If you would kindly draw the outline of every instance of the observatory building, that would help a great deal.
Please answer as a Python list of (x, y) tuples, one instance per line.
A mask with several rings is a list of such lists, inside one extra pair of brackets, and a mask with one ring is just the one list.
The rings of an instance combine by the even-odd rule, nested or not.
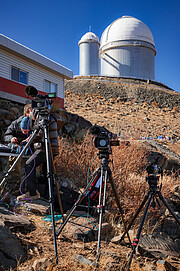
[(154, 58), (156, 54), (154, 41), (153, 36), (150, 30), (144, 23), (137, 19), (133, 17), (129, 16), (124, 16), (116, 20), (109, 25), (104, 31), (101, 38), (100, 56), (101, 60), (101, 75), (123, 77), (133, 77), (145, 79), (155, 79), (154, 65)]
[(87, 32), (81, 39), (78, 44), (80, 53), (79, 56), (80, 59), (79, 64), (79, 75), (81, 76), (94, 75), (98, 75), (99, 73), (99, 48), (100, 44), (99, 43), (99, 39), (95, 34), (91, 32)]
[[(98, 62), (100, 56), (101, 62), (101, 76), (120, 77), (130, 77), (134, 78), (155, 80), (155, 57), (156, 53), (153, 35), (147, 25), (135, 18), (130, 16), (124, 16), (119, 18), (110, 24), (104, 31), (101, 37), (100, 46), (99, 50), (99, 41), (97, 36), (91, 32), (86, 33), (81, 39), (79, 43), (80, 49), (80, 75), (98, 75)], [(99, 58), (98, 55), (98, 50), (99, 52)]]

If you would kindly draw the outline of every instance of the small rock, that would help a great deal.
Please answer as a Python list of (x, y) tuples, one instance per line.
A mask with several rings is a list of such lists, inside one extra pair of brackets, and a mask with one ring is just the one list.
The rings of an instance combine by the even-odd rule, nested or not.
[(45, 200), (41, 198), (35, 200), (33, 200), (31, 204), (28, 205), (28, 209), (35, 213), (43, 214), (47, 214), (49, 212), (50, 206), (48, 202), (48, 201)]
[(49, 260), (46, 258), (43, 258), (35, 260), (32, 266), (33, 270), (36, 271), (45, 270), (49, 265)]
[(76, 259), (81, 263), (86, 265), (93, 266), (94, 268), (95, 265), (96, 264), (91, 261), (87, 259), (81, 255), (75, 254), (74, 257)]
[(117, 243), (119, 242), (123, 234), (116, 236), (111, 239), (111, 242), (116, 244)]
[(156, 262), (157, 269), (155, 270), (158, 271), (165, 271), (169, 270), (170, 271), (177, 271), (177, 268), (173, 266), (172, 265), (172, 264), (164, 260), (160, 260)]

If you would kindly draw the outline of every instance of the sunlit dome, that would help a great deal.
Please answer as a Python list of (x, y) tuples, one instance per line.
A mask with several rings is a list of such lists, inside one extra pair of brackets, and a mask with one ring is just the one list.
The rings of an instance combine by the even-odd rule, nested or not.
[(92, 32), (87, 32), (85, 35), (84, 34), (78, 44), (79, 45), (84, 42), (93, 42), (94, 44), (94, 42), (99, 44), (99, 38)]
[(154, 46), (155, 46), (153, 36), (148, 26), (141, 21), (133, 17), (129, 16), (124, 16), (120, 18), (119, 18), (110, 24), (104, 31), (101, 38), (101, 48), (104, 46), (109, 44), (108, 48), (109, 47), (111, 47), (111, 43), (113, 43), (113, 48), (115, 42), (126, 41), (131, 41), (129, 40), (147, 42)]

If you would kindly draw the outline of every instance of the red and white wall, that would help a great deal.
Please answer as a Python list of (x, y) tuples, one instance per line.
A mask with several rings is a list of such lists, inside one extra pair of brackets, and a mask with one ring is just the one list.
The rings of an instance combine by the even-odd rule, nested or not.
[[(59, 107), (64, 108), (64, 92), (65, 94), (64, 80), (65, 78), (69, 79), (73, 77), (72, 71), (51, 60), (32, 50), (0, 34), (0, 97), (3, 98), (16, 101), (21, 103), (25, 103), (28, 97), (25, 93), (25, 89), (27, 85), (31, 85), (38, 89), (39, 94), (46, 94), (45, 89), (45, 81), (49, 81), (56, 85), (56, 102), (61, 106)], [(11, 70), (12, 66), (27, 73), (27, 84), (23, 84), (12, 80)]]

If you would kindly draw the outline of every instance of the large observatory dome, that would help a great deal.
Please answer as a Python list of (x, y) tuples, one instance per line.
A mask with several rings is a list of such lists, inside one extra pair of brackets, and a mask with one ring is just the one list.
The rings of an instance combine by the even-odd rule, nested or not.
[(78, 44), (79, 46), (79, 52), (80, 52), (79, 56), (80, 60), (79, 62), (80, 64), (79, 69), (79, 73), (81, 76), (94, 75), (98, 75), (99, 73), (99, 39), (95, 34), (91, 32), (86, 32), (88, 33), (84, 34)]
[(154, 46), (154, 39), (152, 34), (149, 28), (141, 21), (133, 17), (129, 16), (123, 16), (123, 17), (116, 20), (107, 27), (103, 33), (101, 39), (101, 48), (108, 43), (126, 40), (139, 40), (144, 41), (150, 43)]
[(104, 31), (101, 38), (100, 56), (101, 58), (101, 75), (122, 77), (121, 76), (129, 77), (133, 77), (145, 79), (150, 79), (154, 80), (154, 57), (156, 54), (154, 40), (153, 36), (149, 28), (141, 21), (133, 17), (129, 16), (124, 16), (121, 18), (119, 18), (110, 24)]

